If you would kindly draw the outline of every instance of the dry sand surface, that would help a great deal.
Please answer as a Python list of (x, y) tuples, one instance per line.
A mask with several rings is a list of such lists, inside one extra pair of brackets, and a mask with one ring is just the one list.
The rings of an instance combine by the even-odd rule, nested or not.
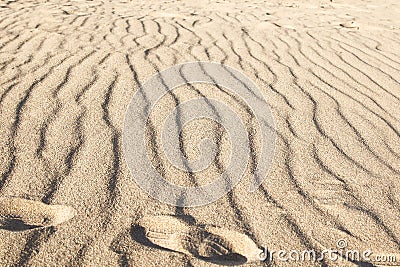
[[(273, 1), (83, 1), (62, 1), (0, 0), (0, 9), (0, 266), (204, 266), (242, 263), (252, 266), (269, 265), (255, 260), (256, 249), (266, 246), (271, 250), (321, 250), (337, 247), (337, 240), (347, 240), (347, 249), (363, 251), (369, 249), (376, 255), (400, 254), (400, 4), (397, 0), (355, 1), (333, 0)], [(225, 64), (241, 71), (256, 83), (269, 103), (275, 120), (277, 138), (274, 162), (262, 186), (251, 194), (245, 178), (233, 191), (214, 203), (196, 208), (176, 208), (153, 199), (138, 187), (125, 163), (122, 145), (122, 132), (125, 110), (140, 84), (157, 72), (173, 65), (193, 61), (211, 61)], [(196, 145), (203, 137), (218, 139), (220, 152), (217, 159), (203, 173), (187, 175), (171, 167), (163, 152), (160, 135), (165, 115), (182, 101), (201, 95), (210, 96), (231, 105), (246, 122), (248, 129), (255, 137), (251, 145), (252, 160), (245, 174), (249, 177), (260, 149), (252, 115), (235, 96), (211, 85), (181, 86), (163, 99), (150, 116), (149, 154), (166, 179), (180, 185), (196, 185), (211, 182), (229, 161), (229, 139), (219, 125), (207, 120), (199, 120), (187, 125), (183, 133), (181, 148), (188, 158), (196, 158), (199, 152)], [(326, 258), (321, 262), (271, 262), (272, 266), (378, 266), (361, 260), (333, 262)]]

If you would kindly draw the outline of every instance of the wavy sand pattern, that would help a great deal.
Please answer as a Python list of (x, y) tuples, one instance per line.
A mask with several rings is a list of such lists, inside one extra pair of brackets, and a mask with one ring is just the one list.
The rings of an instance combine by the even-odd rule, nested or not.
[[(134, 227), (150, 216), (167, 214), (192, 218), (189, 229), (199, 229), (200, 225), (215, 225), (223, 237), (215, 239), (218, 252), (230, 255), (228, 243), (235, 239), (235, 233), (242, 233), (258, 247), (265, 246), (271, 249), (321, 250), (335, 246), (338, 239), (347, 239), (348, 248), (388, 253), (400, 253), (400, 40), (399, 2), (395, 1), (269, 1), (98, 1), (39, 1), (1, 1), (0, 6), (0, 197), (11, 196), (72, 207), (77, 211), (74, 218), (58, 226), (13, 231), (6, 227), (0, 229), (0, 266), (210, 266), (213, 262), (202, 259), (200, 251), (169, 247), (170, 243), (152, 246), (135, 241)], [(254, 193), (248, 193), (248, 183), (243, 182), (224, 198), (207, 206), (195, 208), (174, 208), (152, 199), (135, 184), (125, 163), (121, 146), (121, 133), (125, 109), (141, 83), (153, 74), (172, 65), (197, 60), (219, 62), (240, 70), (256, 82), (271, 105), (278, 137), (274, 164), (261, 188)], [(164, 114), (186, 99), (202, 95), (210, 96), (230, 104), (246, 122), (249, 132), (256, 133), (250, 141), (252, 155), (257, 155), (259, 149), (253, 116), (238, 98), (219, 87), (196, 85), (178, 89), (164, 98), (149, 122), (149, 151), (158, 170), (169, 180), (182, 185), (195, 185), (210, 182), (227, 164), (228, 141), (221, 127), (208, 121), (199, 121), (185, 128), (181, 142), (182, 153), (195, 158), (198, 152), (192, 144), (208, 135), (218, 141), (219, 153), (214, 163), (202, 174), (185, 175), (172, 168), (163, 154), (159, 136)], [(320, 263), (297, 263), (306, 266), (337, 266), (327, 260)], [(248, 177), (258, 157), (253, 156), (247, 172)], [(359, 262), (343, 262), (342, 266), (364, 266)], [(184, 234), (177, 237), (179, 242), (188, 237), (195, 240), (196, 236)], [(164, 228), (147, 224), (145, 231)], [(267, 262), (252, 263), (247, 266), (267, 265)], [(294, 263), (274, 262), (277, 267)], [(210, 131), (199, 131), (204, 127)]]

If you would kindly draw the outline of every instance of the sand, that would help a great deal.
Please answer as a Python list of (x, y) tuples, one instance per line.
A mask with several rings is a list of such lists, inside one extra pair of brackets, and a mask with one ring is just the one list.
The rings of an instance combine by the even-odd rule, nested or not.
[[(0, 223), (0, 266), (216, 266), (227, 262), (252, 266), (267, 266), (268, 262), (254, 261), (253, 250), (267, 247), (269, 251), (314, 250), (319, 252), (347, 244), (346, 249), (372, 251), (374, 255), (392, 255), (400, 253), (400, 8), (398, 1), (303, 0), (299, 1), (82, 1), (9, 1), (0, 0), (0, 206), (0, 216), (17, 220), (19, 228)], [(188, 175), (171, 166), (164, 153), (160, 135), (164, 119), (179, 103), (202, 94), (229, 104), (245, 122), (247, 129), (255, 136), (250, 149), (253, 156), (244, 178), (230, 194), (209, 205), (192, 208), (179, 208), (159, 202), (140, 189), (126, 165), (122, 145), (122, 132), (126, 108), (140, 84), (159, 71), (177, 64), (195, 61), (211, 61), (221, 63), (241, 71), (257, 84), (271, 108), (277, 136), (274, 161), (262, 186), (253, 193), (249, 193), (249, 180), (260, 149), (253, 116), (237, 98), (212, 85), (182, 86), (162, 99), (151, 115), (148, 149), (154, 163), (167, 180), (186, 187), (210, 183), (229, 162), (230, 140), (219, 126), (207, 120), (194, 121), (184, 129), (181, 148), (189, 159), (199, 156), (198, 141), (207, 137), (218, 141), (219, 157), (203, 173)], [(380, 266), (377, 262), (339, 260), (335, 262), (326, 258), (321, 262), (272, 261), (271, 266)], [(18, 200), (14, 206), (8, 206), (10, 197)], [(147, 242), (139, 242), (142, 234)]]

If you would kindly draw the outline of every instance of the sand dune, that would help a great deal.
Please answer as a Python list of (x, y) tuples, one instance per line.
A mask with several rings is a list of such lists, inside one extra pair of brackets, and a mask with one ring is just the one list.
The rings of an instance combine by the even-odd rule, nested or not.
[[(171, 247), (171, 243), (147, 244), (138, 242), (136, 228), (145, 219), (159, 221), (153, 228), (167, 227), (158, 216), (190, 217), (193, 221), (183, 226), (207, 232), (198, 225), (209, 225), (220, 238), (217, 243), (221, 250), (241, 236), (244, 244), (227, 248), (228, 253), (246, 250), (246, 245), (273, 250), (321, 250), (337, 247), (338, 240), (346, 240), (348, 249), (368, 250), (381, 255), (400, 253), (400, 37), (399, 4), (395, 1), (264, 1), (56, 1), (9, 1), (0, 0), (0, 7), (0, 198), (0, 216), (10, 214), (1, 201), (4, 197), (16, 197), (43, 204), (31, 208), (22, 224), (33, 225), (47, 204), (74, 208), (76, 215), (60, 225), (14, 231), (0, 228), (0, 266), (208, 266), (217, 264), (203, 258), (209, 247), (206, 241), (205, 252), (185, 247)], [(225, 64), (244, 73), (258, 85), (273, 111), (277, 136), (274, 163), (261, 187), (253, 193), (248, 191), (250, 177), (261, 151), (254, 116), (239, 98), (216, 86), (199, 84), (177, 88), (162, 99), (150, 117), (148, 136), (148, 150), (156, 167), (167, 180), (180, 185), (190, 186), (209, 183), (228, 165), (230, 149), (228, 137), (220, 126), (207, 120), (195, 121), (184, 129), (181, 148), (188, 159), (198, 157), (198, 141), (207, 137), (217, 142), (219, 153), (214, 162), (203, 173), (187, 174), (173, 168), (164, 154), (161, 137), (163, 122), (167, 114), (183, 101), (201, 96), (217, 99), (231, 106), (243, 120), (252, 137), (250, 141), (251, 160), (244, 179), (232, 192), (210, 205), (193, 208), (176, 208), (153, 199), (138, 187), (125, 163), (122, 146), (122, 132), (125, 110), (140, 84), (157, 72), (174, 65), (194, 61), (211, 61)], [(250, 266), (374, 266), (361, 261), (334, 262), (325, 259), (321, 262), (238, 262)], [(184, 229), (185, 238), (199, 241)]]

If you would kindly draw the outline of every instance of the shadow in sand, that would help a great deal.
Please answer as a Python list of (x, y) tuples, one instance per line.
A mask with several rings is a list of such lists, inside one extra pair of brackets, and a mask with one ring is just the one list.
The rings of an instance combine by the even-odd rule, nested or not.
[(356, 265), (362, 267), (375, 267), (377, 266), (373, 264), (368, 262), (358, 261), (350, 261), (352, 262)]
[(0, 221), (0, 229), (16, 232), (24, 231), (33, 229), (37, 228), (41, 228), (40, 226), (30, 225), (26, 224), (22, 221), (19, 219), (5, 219)]

